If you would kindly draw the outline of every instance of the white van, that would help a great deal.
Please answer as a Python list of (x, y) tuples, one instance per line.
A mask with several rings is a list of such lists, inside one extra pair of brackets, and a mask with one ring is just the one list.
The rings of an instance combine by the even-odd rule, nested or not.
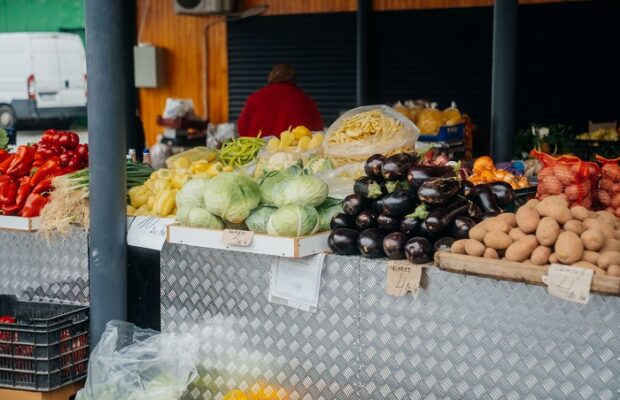
[(51, 33), (0, 33), (0, 128), (11, 128), (18, 122), (29, 122), (52, 119), (63, 121), (63, 126), (70, 122), (73, 118), (86, 115), (86, 62), (84, 46), (79, 36), (75, 34)]

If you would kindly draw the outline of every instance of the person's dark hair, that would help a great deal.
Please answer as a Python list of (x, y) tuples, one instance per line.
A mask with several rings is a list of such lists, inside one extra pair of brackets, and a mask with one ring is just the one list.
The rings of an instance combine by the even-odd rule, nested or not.
[(275, 64), (268, 76), (268, 83), (289, 83), (287, 82), (295, 83), (297, 80), (297, 74), (295, 70), (290, 65), (286, 64)]

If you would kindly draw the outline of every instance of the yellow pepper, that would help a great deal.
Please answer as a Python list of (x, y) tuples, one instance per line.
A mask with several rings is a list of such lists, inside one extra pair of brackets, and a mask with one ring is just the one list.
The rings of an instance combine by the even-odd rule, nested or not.
[(175, 174), (170, 181), (171, 187), (174, 189), (179, 189), (189, 180), (189, 176), (185, 175), (181, 175)]
[(171, 164), (170, 168), (174, 169), (185, 168), (189, 168), (190, 166), (190, 161), (185, 157), (181, 157), (179, 158), (174, 160)]
[(135, 211), (135, 215), (138, 216), (147, 216), (150, 211), (147, 205), (143, 205)]
[(199, 161), (192, 163), (192, 164), (189, 169), (190, 169), (191, 173), (194, 174), (199, 172), (203, 172), (207, 171), (210, 165), (210, 163), (205, 160), (199, 160)]
[(152, 210), (154, 208), (155, 202), (156, 197), (154, 195), (150, 195), (152, 196), (149, 196), (147, 202), (146, 207), (147, 205), (148, 210)]
[(216, 162), (216, 163), (211, 164), (207, 170), (204, 172), (207, 172), (211, 177), (216, 176), (221, 172), (222, 172), (223, 168), (222, 164), (220, 162)]
[(165, 190), (170, 188), (170, 178), (159, 178), (155, 181), (154, 186), (154, 192), (158, 193)]
[(126, 215), (128, 216), (132, 216), (136, 215), (136, 208), (132, 207), (131, 205), (127, 205), (126, 208)]
[(162, 179), (167, 180), (165, 179), (170, 179), (172, 175), (172, 171), (168, 169), (164, 168), (157, 170), (151, 175), (151, 179), (153, 177), (156, 179)]
[(200, 172), (197, 172), (192, 175), (192, 176), (194, 179), (199, 178), (204, 178), (208, 179), (212, 177), (208, 172), (204, 171)]
[(157, 215), (161, 216), (165, 216), (169, 214), (175, 207), (175, 203), (176, 191), (174, 190), (165, 190), (158, 194), (155, 200), (155, 204), (153, 210)]
[(227, 166), (223, 167), (222, 171), (225, 172), (233, 172), (234, 170), (235, 169), (231, 166)]
[(154, 189), (154, 184), (156, 180), (153, 176), (154, 172), (147, 181), (145, 181), (144, 185), (149, 191), (153, 191)]
[(130, 201), (130, 205), (135, 208), (138, 208), (147, 203), (150, 192), (145, 185), (137, 186), (131, 188), (128, 192)]

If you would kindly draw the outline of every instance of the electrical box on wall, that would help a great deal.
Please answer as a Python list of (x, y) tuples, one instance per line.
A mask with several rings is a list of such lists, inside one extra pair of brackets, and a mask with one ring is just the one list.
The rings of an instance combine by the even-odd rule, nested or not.
[(134, 46), (134, 75), (135, 87), (142, 88), (156, 88), (164, 85), (165, 77), (165, 49), (151, 45), (140, 45), (138, 46)]

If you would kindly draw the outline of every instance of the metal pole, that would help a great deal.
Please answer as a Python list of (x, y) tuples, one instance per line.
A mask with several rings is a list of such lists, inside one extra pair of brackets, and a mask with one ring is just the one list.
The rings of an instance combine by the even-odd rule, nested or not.
[(372, 12), (372, 0), (358, 0), (357, 5), (357, 24), (356, 47), (356, 98), (357, 106), (368, 104), (369, 98), (368, 82), (369, 82), (368, 64), (369, 56), (368, 57), (369, 49), (368, 43), (369, 33), (369, 28), (370, 16)]
[(90, 334), (92, 346), (98, 342), (107, 322), (113, 319), (126, 320), (127, 306), (126, 221), (126, 197), (125, 145), (128, 123), (128, 108), (134, 105), (128, 104), (125, 96), (128, 83), (133, 79), (127, 66), (128, 61), (126, 46), (132, 46), (134, 40), (129, 34), (128, 24), (135, 22), (126, 20), (125, 8), (134, 3), (121, 0), (85, 0), (85, 11), (88, 84), (88, 124), (90, 159)]
[(495, 0), (494, 12), (493, 47), (492, 82), (491, 129), (491, 147), (494, 160), (499, 161), (510, 161), (512, 154), (512, 139), (515, 132), (514, 119), (514, 107), (516, 72), (516, 53), (517, 31), (518, 0)]

